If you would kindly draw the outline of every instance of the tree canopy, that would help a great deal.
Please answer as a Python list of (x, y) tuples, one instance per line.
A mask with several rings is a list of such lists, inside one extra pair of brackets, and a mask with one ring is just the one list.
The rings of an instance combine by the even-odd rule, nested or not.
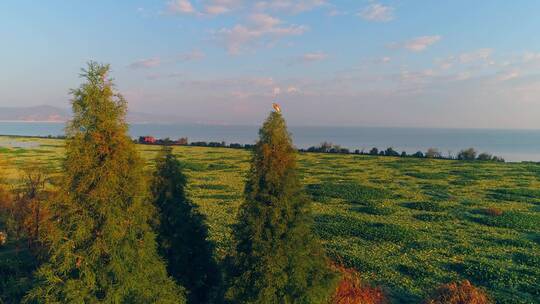
[(329, 270), (328, 263), (321, 247), (311, 229), (313, 220), (310, 208), (310, 202), (305, 195), (297, 173), (296, 154), (284, 120), (280, 112), (272, 112), (259, 131), (259, 140), (255, 147), (248, 178), (245, 188), (245, 200), (240, 209), (238, 223), (234, 228), (234, 235), (236, 242), (236, 250), (230, 270), (230, 287), (227, 293), (228, 299), (236, 303), (262, 303), (266, 304), (299, 303), (325, 303), (334, 289), (335, 274)]
[(72, 97), (73, 118), (67, 125), (66, 157), (63, 170), (64, 174), (60, 193), (51, 204), (54, 226), (48, 238), (51, 250), (49, 259), (37, 272), (37, 284), (26, 299), (42, 303), (94, 303), (98, 302), (117, 303), (184, 303), (183, 291), (167, 274), (165, 265), (157, 253), (156, 237), (149, 222), (156, 211), (149, 200), (143, 172), (143, 165), (127, 132), (125, 99), (115, 91), (112, 81), (108, 78), (109, 66), (91, 62), (81, 76), (85, 81), (79, 88), (71, 91)]

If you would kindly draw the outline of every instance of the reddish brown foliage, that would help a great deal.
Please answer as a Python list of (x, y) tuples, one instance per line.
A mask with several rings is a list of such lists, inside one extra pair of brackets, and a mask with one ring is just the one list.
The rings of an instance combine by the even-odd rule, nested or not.
[(361, 279), (359, 274), (356, 270), (347, 268), (340, 266), (333, 266), (334, 269), (341, 273), (342, 277), (331, 300), (331, 304), (383, 304), (388, 302), (381, 288), (377, 287), (372, 287), (364, 284)]
[(490, 207), (483, 210), (484, 214), (491, 216), (501, 216), (503, 214), (503, 210), (500, 209), (495, 207)]
[(468, 280), (465, 280), (461, 282), (455, 282), (443, 285), (438, 288), (434, 293), (431, 298), (425, 301), (425, 304), (487, 304), (492, 303), (489, 298), (484, 291), (472, 285)]

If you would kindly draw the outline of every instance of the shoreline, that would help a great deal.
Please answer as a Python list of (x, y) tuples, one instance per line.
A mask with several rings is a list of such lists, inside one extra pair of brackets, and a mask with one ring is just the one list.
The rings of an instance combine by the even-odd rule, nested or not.
[[(332, 150), (319, 151), (317, 146), (313, 146), (308, 148), (297, 148), (298, 153), (309, 153), (351, 155), (356, 155), (382, 157), (412, 158), (417, 159), (431, 159), (451, 161), (470, 162), (490, 163), (494, 162), (499, 163), (531, 163), (535, 164), (540, 163), (540, 161), (525, 160), (517, 161), (510, 161), (502, 159), (502, 161), (494, 160), (466, 159), (459, 159), (455, 157), (450, 157), (442, 155), (438, 157), (416, 156), (413, 154), (384, 154), (385, 149), (378, 150), (379, 154), (374, 154), (368, 151), (359, 149), (351, 150), (347, 148), (343, 148)], [(135, 143), (140, 145), (161, 146), (174, 146), (197, 147), (215, 148), (236, 149), (252, 150), (254, 146), (253, 144), (228, 143), (224, 141), (220, 142), (206, 141), (198, 141), (183, 143), (179, 143), (176, 141), (167, 141), (167, 139), (156, 139), (156, 142), (141, 142), (141, 137), (137, 138), (130, 137)], [(50, 135), (46, 136), (16, 135), (0, 134), (0, 138), (5, 137), (11, 138), (40, 139), (65, 140), (66, 136), (54, 136)], [(386, 151), (389, 149), (394, 150), (389, 147)]]

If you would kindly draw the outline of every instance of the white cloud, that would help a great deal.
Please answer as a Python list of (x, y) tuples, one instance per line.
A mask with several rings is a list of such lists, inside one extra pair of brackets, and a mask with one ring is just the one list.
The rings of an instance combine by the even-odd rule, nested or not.
[(199, 50), (192, 50), (192, 51), (180, 54), (178, 57), (178, 60), (183, 61), (195, 61), (203, 59), (205, 57), (205, 53)]
[(170, 78), (184, 78), (187, 76), (183, 73), (179, 72), (173, 72), (171, 73), (164, 74), (162, 73), (152, 73), (147, 75), (146, 78), (149, 80), (154, 80)]
[(404, 47), (409, 50), (419, 52), (417, 51), (422, 51), (426, 49), (426, 48), (439, 41), (442, 38), (439, 36), (422, 36), (413, 39), (405, 43)]
[(230, 28), (223, 28), (215, 32), (215, 38), (226, 46), (230, 54), (240, 54), (248, 48), (264, 44), (268, 45), (283, 37), (290, 36), (295, 36), (302, 35), (309, 28), (301, 25), (283, 25), (283, 21), (279, 19), (266, 14), (252, 14), (248, 19), (248, 24), (238, 24)]
[[(128, 68), (137, 69), (148, 69), (158, 67), (164, 64), (171, 64), (182, 61), (183, 62), (191, 61), (195, 61), (203, 59), (205, 55), (202, 51), (198, 50), (192, 50), (192, 51), (179, 54), (175, 57), (171, 58), (163, 59), (159, 57), (155, 57), (146, 59), (141, 59), (129, 64)], [(163, 75), (159, 74), (153, 74), (148, 77), (153, 79), (162, 78)]]
[(204, 14), (211, 15), (219, 15), (229, 13), (242, 7), (244, 2), (241, 0), (206, 0), (204, 3)]
[(390, 57), (382, 57), (380, 60), (380, 62), (384, 63), (388, 63), (392, 60), (391, 59)]
[(493, 51), (492, 49), (486, 48), (482, 48), (484, 49), (479, 49), (475, 51), (467, 53), (464, 53), (459, 55), (459, 59), (461, 63), (468, 63), (481, 61), (485, 61), (489, 59)]
[(134, 69), (151, 68), (159, 66), (161, 63), (161, 59), (158, 57), (153, 57), (155, 58), (144, 59), (138, 60), (134, 62), (129, 65), (130, 68)]
[(525, 52), (523, 56), (523, 62), (528, 62), (540, 60), (540, 53), (529, 52)]
[(228, 13), (242, 9), (246, 9), (247, 13), (283, 12), (291, 14), (296, 14), (314, 9), (323, 6), (327, 4), (327, 0), (271, 0), (257, 1), (235, 0), (199, 0), (196, 2), (202, 9), (197, 9), (193, 4), (193, 0), (170, 0), (167, 6), (167, 12), (174, 14), (194, 14), (198, 16), (214, 16)]
[(460, 81), (467, 80), (471, 78), (472, 76), (470, 71), (464, 71), (459, 73), (453, 77), (453, 80)]
[(375, 3), (365, 7), (360, 13), (356, 14), (365, 20), (379, 22), (388, 22), (394, 19), (394, 8), (389, 6), (382, 5), (382, 4)]
[(327, 4), (327, 0), (269, 0), (267, 1), (260, 1), (255, 3), (255, 9), (262, 11), (280, 11), (294, 14), (315, 9), (316, 8)]
[(168, 3), (167, 9), (169, 13), (180, 14), (193, 14), (197, 12), (189, 0), (173, 0)]
[(225, 6), (215, 5), (207, 5), (209, 6), (205, 6), (204, 12), (211, 15), (217, 15), (224, 14), (230, 12), (230, 10), (229, 8)]
[(326, 59), (327, 59), (328, 55), (326, 53), (322, 52), (317, 52), (313, 53), (307, 53), (302, 56), (302, 60), (305, 62), (311, 62), (322, 61)]
[(436, 77), (437, 76), (433, 70), (431, 69), (424, 69), (426, 70), (416, 71), (402, 70), (400, 74), (400, 80), (405, 83), (426, 83), (430, 81)]
[(455, 55), (449, 56), (442, 60), (437, 60), (439, 68), (446, 70), (451, 68), (459, 64), (464, 65), (480, 65), (484, 66), (488, 65), (492, 65), (495, 63), (491, 60), (491, 56), (494, 50), (487, 48), (484, 48), (476, 50), (470, 52), (462, 53), (456, 56)]
[(328, 58), (328, 54), (324, 52), (309, 52), (311, 53), (306, 53), (299, 56), (294, 56), (284, 60), (285, 63), (290, 66), (301, 64), (306, 64), (318, 62), (326, 60)]
[(499, 73), (499, 74), (496, 79), (499, 81), (507, 81), (513, 79), (514, 79), (520, 76), (519, 72), (515, 70), (510, 70), (512, 71), (503, 72)]
[(347, 12), (339, 10), (335, 8), (328, 10), (328, 16), (334, 17), (343, 15), (347, 15)]
[(299, 88), (293, 86), (289, 86), (287, 89), (287, 93), (290, 94), (299, 94), (301, 92)]
[(408, 50), (416, 52), (420, 52), (424, 50), (428, 47), (434, 44), (440, 40), (441, 40), (441, 36), (436, 35), (434, 36), (423, 36), (417, 37), (403, 43), (397, 43), (399, 44), (394, 43), (389, 46), (392, 47), (404, 48)]

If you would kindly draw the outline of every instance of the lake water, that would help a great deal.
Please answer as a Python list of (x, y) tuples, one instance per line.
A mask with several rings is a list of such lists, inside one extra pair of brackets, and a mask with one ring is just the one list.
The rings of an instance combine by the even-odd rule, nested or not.
[[(431, 147), (437, 148), (446, 156), (450, 151), (454, 156), (460, 149), (472, 147), (481, 152), (488, 152), (504, 158), (508, 161), (540, 161), (540, 130), (508, 130), (408, 128), (350, 127), (295, 127), (290, 127), (295, 145), (300, 148), (305, 148), (327, 141), (352, 149), (368, 150), (374, 147), (383, 148), (392, 147), (396, 150), (411, 153), (418, 151), (425, 151)], [(188, 137), (190, 141), (224, 141), (228, 143), (254, 143), (257, 137), (258, 126), (232, 126), (188, 124), (131, 124), (129, 133), (134, 137), (149, 135), (161, 138), (168, 137), (175, 139), (182, 137)], [(63, 134), (64, 123), (57, 123), (0, 122), (0, 134), (7, 135), (21, 135), (36, 136), (59, 135)]]

